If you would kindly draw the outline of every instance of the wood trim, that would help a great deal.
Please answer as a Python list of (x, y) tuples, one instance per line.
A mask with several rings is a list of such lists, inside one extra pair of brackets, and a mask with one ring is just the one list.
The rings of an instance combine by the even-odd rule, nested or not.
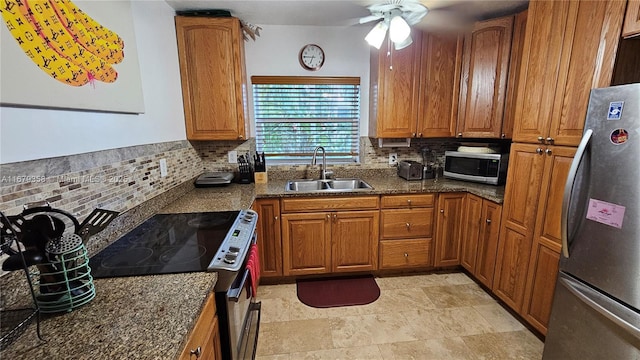
[(622, 34), (624, 38), (627, 38), (640, 35), (640, 0), (629, 0), (628, 2)]
[(330, 84), (353, 85), (360, 85), (360, 77), (324, 77), (302, 76), (252, 76), (251, 79), (252, 84)]

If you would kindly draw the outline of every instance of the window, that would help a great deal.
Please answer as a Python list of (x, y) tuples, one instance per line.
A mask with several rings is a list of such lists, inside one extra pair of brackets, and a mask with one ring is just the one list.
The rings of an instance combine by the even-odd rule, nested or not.
[(316, 146), (324, 146), (328, 160), (332, 162), (358, 162), (359, 148), (360, 92), (360, 79), (351, 77), (270, 77), (252, 76), (257, 151), (262, 152), (274, 163), (287, 163), (292, 164), (309, 163)]

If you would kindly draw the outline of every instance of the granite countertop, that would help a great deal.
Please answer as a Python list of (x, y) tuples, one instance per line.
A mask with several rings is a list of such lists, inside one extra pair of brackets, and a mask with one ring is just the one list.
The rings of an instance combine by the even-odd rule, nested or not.
[[(53, 315), (42, 315), (41, 332), (47, 343), (37, 340), (35, 321), (27, 328), (25, 333), (0, 353), (1, 358), (92, 359), (109, 358), (145, 359), (158, 358), (177, 358), (204, 304), (206, 297), (212, 290), (217, 278), (215, 273), (188, 273), (183, 274), (159, 275), (104, 279), (95, 279), (96, 297), (89, 303), (68, 313)], [(495, 202), (503, 203), (504, 187), (478, 184), (447, 179), (412, 181), (407, 181), (396, 176), (360, 176), (372, 186), (373, 190), (348, 192), (304, 193), (285, 191), (286, 180), (272, 179), (266, 184), (232, 184), (224, 187), (194, 188), (160, 209), (156, 213), (178, 213), (237, 210), (250, 208), (255, 198), (319, 196), (350, 196), (360, 194), (386, 194), (452, 192), (466, 191)]]
[(141, 276), (123, 278), (95, 279), (96, 296), (91, 302), (68, 313), (42, 316), (41, 333), (46, 342), (37, 339), (35, 320), (21, 336), (0, 354), (2, 359), (172, 359), (177, 358), (204, 304), (205, 299), (212, 290), (217, 278), (216, 273), (189, 273), (180, 274)]
[(448, 179), (408, 181), (396, 176), (380, 177), (371, 177), (363, 176), (361, 178), (372, 186), (373, 190), (363, 190), (339, 192), (294, 192), (285, 190), (286, 180), (271, 180), (266, 184), (255, 184), (255, 197), (259, 198), (278, 197), (297, 197), (320, 196), (344, 196), (374, 194), (378, 195), (391, 194), (420, 193), (459, 192), (468, 192), (497, 203), (503, 203), (504, 197), (504, 186), (495, 186)]

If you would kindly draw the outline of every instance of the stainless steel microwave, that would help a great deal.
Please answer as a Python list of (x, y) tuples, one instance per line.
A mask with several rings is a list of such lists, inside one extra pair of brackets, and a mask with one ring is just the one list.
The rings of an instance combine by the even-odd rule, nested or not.
[(509, 154), (471, 153), (469, 152), (445, 151), (445, 163), (443, 175), (448, 178), (477, 182), (496, 185), (503, 184), (506, 178)]

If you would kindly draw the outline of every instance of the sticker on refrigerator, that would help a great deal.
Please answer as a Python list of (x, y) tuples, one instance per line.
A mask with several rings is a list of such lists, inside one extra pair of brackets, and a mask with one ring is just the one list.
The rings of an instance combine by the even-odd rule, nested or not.
[(621, 118), (622, 111), (623, 109), (624, 101), (617, 101), (615, 102), (611, 102), (609, 106), (609, 110), (607, 116), (607, 120), (620, 120)]
[(586, 217), (587, 219), (620, 229), (622, 226), (625, 210), (625, 206), (610, 203), (594, 199), (589, 199), (588, 209)]
[(627, 130), (625, 129), (616, 129), (611, 132), (610, 138), (611, 142), (615, 145), (621, 145), (627, 142), (629, 138), (629, 134)]

